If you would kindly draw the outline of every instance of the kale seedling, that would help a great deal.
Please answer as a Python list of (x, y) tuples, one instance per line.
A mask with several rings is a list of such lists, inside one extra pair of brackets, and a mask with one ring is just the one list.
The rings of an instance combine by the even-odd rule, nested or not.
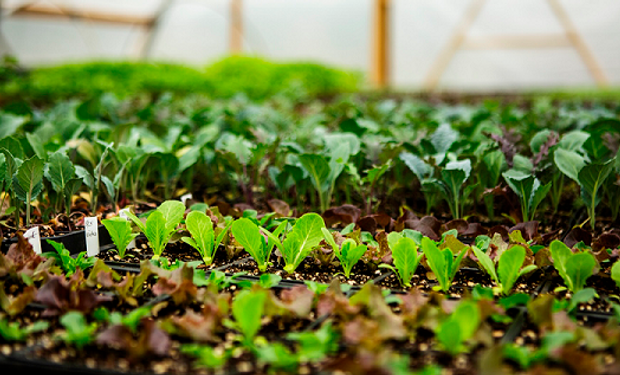
[(55, 248), (56, 252), (46, 252), (41, 255), (50, 258), (54, 258), (56, 262), (63, 270), (68, 277), (74, 274), (78, 268), (84, 270), (94, 265), (96, 258), (94, 257), (90, 258), (86, 256), (86, 252), (80, 252), (76, 258), (71, 257), (69, 250), (67, 250), (63, 244), (48, 239), (47, 242)]

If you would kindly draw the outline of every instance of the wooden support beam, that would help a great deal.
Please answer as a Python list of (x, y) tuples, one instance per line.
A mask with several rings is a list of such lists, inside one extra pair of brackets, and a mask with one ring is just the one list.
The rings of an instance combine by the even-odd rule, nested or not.
[(575, 49), (581, 57), (595, 81), (599, 87), (604, 87), (608, 85), (608, 80), (603, 70), (574, 25), (565, 10), (561, 5), (558, 0), (548, 0), (549, 4), (565, 31), (567, 37), (570, 41)]
[(550, 48), (561, 48), (572, 47), (571, 43), (564, 34), (553, 35), (545, 34), (539, 35), (513, 35), (493, 36), (473, 38), (467, 38), (462, 45), (462, 49), (477, 50), (492, 49), (490, 50), (507, 49), (527, 49)]
[(390, 9), (390, 0), (374, 0), (373, 9), (373, 24), (372, 41), (371, 80), (373, 85), (379, 88), (384, 88), (388, 86), (389, 82), (389, 31)]
[(230, 0), (230, 17), (229, 40), (229, 50), (230, 54), (241, 54), (243, 51), (243, 21), (242, 4), (242, 0)]
[(135, 25), (150, 26), (153, 21), (153, 17), (144, 17), (94, 11), (77, 9), (61, 5), (56, 5), (52, 6), (41, 4), (29, 4), (13, 10), (8, 14), (12, 17), (34, 17), (53, 18), (69, 20), (75, 18), (79, 18), (94, 22), (110, 23), (117, 24), (130, 24)]

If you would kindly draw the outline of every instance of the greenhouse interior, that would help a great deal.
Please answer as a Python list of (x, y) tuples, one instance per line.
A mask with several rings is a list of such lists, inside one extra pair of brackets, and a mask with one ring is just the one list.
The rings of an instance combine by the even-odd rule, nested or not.
[(0, 0), (0, 366), (8, 373), (117, 375), (246, 374), (361, 375), (620, 374), (620, 2), (613, 0), (32, 0)]

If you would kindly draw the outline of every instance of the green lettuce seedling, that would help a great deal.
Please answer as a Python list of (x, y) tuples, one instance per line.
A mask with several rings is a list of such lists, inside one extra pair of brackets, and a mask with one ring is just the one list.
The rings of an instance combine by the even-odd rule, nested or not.
[(365, 253), (367, 250), (367, 246), (362, 244), (358, 245), (353, 239), (347, 239), (343, 242), (341, 247), (337, 245), (331, 233), (325, 228), (321, 228), (324, 237), (327, 242), (332, 248), (338, 259), (339, 259), (344, 271), (345, 276), (349, 279), (351, 271), (354, 266)]
[(419, 262), (422, 257), (422, 254), (418, 254), (418, 247), (413, 239), (406, 237), (402, 237), (395, 243), (390, 243), (390, 247), (392, 251), (392, 255), (394, 262), (394, 266), (383, 264), (379, 267), (392, 269), (399, 278), (401, 284), (407, 287), (411, 287), (411, 280), (418, 266)]
[(95, 332), (98, 326), (95, 322), (88, 324), (83, 314), (77, 311), (72, 311), (67, 313), (60, 318), (60, 323), (65, 327), (65, 332), (61, 337), (64, 342), (72, 344), (79, 348), (81, 348), (93, 341), (95, 337)]
[(248, 347), (252, 348), (254, 338), (261, 328), (261, 321), (267, 297), (266, 292), (262, 290), (258, 291), (253, 291), (245, 290), (237, 295), (232, 304), (232, 314), (235, 320), (235, 322), (225, 321), (225, 324), (234, 329), (238, 330), (243, 336), (243, 344)]
[(127, 216), (134, 222), (141, 232), (145, 234), (154, 253), (153, 259), (158, 259), (161, 255), (172, 236), (176, 231), (179, 224), (183, 218), (185, 206), (181, 201), (165, 201), (154, 211), (149, 215), (145, 224), (131, 212), (127, 211)]
[[(247, 252), (253, 257), (257, 264), (260, 272), (265, 272), (267, 267), (271, 265), (269, 261), (274, 244), (273, 240), (270, 238), (268, 244), (262, 235), (261, 235), (259, 227), (249, 218), (242, 218), (232, 223), (231, 231), (237, 242), (242, 245)], [(285, 227), (288, 222), (284, 221), (274, 230), (273, 235), (274, 237), (278, 237)]]
[(596, 260), (592, 254), (588, 252), (581, 252), (573, 253), (565, 244), (558, 240), (554, 240), (549, 247), (554, 262), (554, 266), (564, 281), (566, 286), (571, 292), (575, 293), (584, 288), (587, 279), (594, 274), (594, 270), (598, 266)]
[(308, 213), (299, 218), (282, 243), (277, 236), (262, 227), (261, 229), (278, 248), (283, 256), (285, 263), (284, 270), (289, 274), (293, 273), (298, 266), (303, 261), (313, 248), (317, 246), (323, 238), (323, 234), (321, 230), (325, 225), (322, 217), (315, 213)]
[(514, 246), (502, 252), (497, 263), (497, 272), (495, 262), (484, 252), (475, 246), (471, 246), (472, 250), (482, 266), (491, 278), (495, 281), (498, 286), (496, 290), (501, 292), (504, 295), (508, 295), (517, 279), (523, 275), (528, 273), (537, 268), (535, 265), (529, 265), (523, 268), (522, 267), (525, 260), (526, 250), (521, 246)]
[(9, 341), (25, 341), (30, 334), (37, 332), (46, 330), (49, 326), (49, 323), (45, 321), (38, 321), (30, 325), (28, 325), (22, 328), (18, 322), (10, 322), (5, 319), (0, 319), (0, 335), (4, 340)]
[(120, 217), (112, 217), (114, 218), (106, 219), (102, 220), (103, 225), (105, 226), (111, 238), (117, 249), (120, 258), (124, 258), (127, 247), (131, 241), (137, 237), (138, 233), (133, 233), (131, 223), (125, 219)]
[(454, 253), (448, 248), (443, 250), (439, 250), (435, 242), (427, 237), (424, 237), (421, 242), (422, 249), (427, 260), (428, 264), (435, 275), (439, 283), (439, 288), (433, 287), (447, 293), (450, 287), (462, 260), (467, 251), (466, 249), (461, 251), (455, 260)]
[(480, 311), (475, 301), (462, 301), (450, 316), (438, 326), (436, 333), (436, 338), (449, 353), (455, 355), (466, 350), (464, 343), (472, 337), (476, 332), (480, 323)]
[(182, 237), (181, 240), (193, 247), (198, 251), (206, 265), (211, 265), (214, 259), (215, 253), (227, 232), (230, 227), (233, 223), (232, 220), (215, 238), (215, 233), (211, 219), (204, 213), (200, 211), (191, 211), (186, 218), (186, 227), (192, 237)]

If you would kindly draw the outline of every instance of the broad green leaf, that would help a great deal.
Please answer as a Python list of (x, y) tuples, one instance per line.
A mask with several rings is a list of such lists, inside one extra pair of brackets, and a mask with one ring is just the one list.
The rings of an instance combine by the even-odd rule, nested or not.
[(165, 248), (169, 238), (170, 238), (170, 232), (167, 225), (166, 220), (163, 213), (155, 209), (148, 217), (146, 223), (146, 229), (145, 234), (155, 255), (154, 258), (157, 259), (162, 253)]
[(567, 133), (563, 135), (558, 144), (560, 148), (570, 151), (577, 151), (581, 149), (586, 141), (590, 136), (590, 134), (583, 131), (578, 130), (572, 131)]
[(299, 160), (302, 165), (305, 169), (311, 176), (316, 189), (319, 193), (324, 191), (324, 187), (327, 180), (330, 175), (331, 169), (327, 160), (323, 156), (315, 154), (303, 154), (299, 156)]
[(446, 259), (444, 255), (437, 247), (434, 241), (425, 236), (422, 240), (421, 246), (428, 263), (436, 277), (443, 291), (447, 291), (450, 287), (449, 281), (447, 280), (448, 264), (446, 263)]
[(619, 288), (620, 288), (620, 262), (615, 262), (611, 269), (611, 277)]
[(185, 206), (182, 202), (174, 200), (170, 200), (162, 203), (157, 209), (157, 211), (161, 212), (166, 222), (166, 226), (169, 231), (174, 230), (181, 221), (183, 217), (185, 210)]
[(231, 231), (236, 241), (243, 246), (246, 251), (252, 256), (258, 265), (260, 270), (264, 272), (266, 269), (266, 264), (269, 260), (267, 255), (264, 250), (265, 244), (265, 240), (261, 234), (258, 226), (251, 220), (247, 218), (242, 218), (237, 220), (232, 224)]
[(568, 260), (573, 254), (571, 250), (562, 242), (558, 240), (554, 240), (549, 246), (550, 251), (554, 262), (554, 266), (562, 278), (563, 278), (566, 285), (570, 290), (573, 290), (573, 284), (571, 279), (567, 273), (566, 264)]
[(461, 184), (465, 182), (469, 177), (471, 172), (472, 167), (471, 166), (471, 162), (468, 158), (464, 160), (452, 161), (446, 164), (445, 170), (451, 171), (452, 170), (459, 170), (464, 172), (464, 176), (463, 180)]
[(214, 246), (215, 235), (214, 234), (213, 224), (209, 216), (202, 212), (198, 211), (192, 211), (187, 216), (185, 221), (187, 229), (190, 233), (197, 246), (196, 248), (207, 265), (210, 265), (215, 255), (216, 248)]
[(124, 257), (125, 251), (130, 242), (135, 239), (138, 233), (132, 233), (131, 223), (125, 219), (120, 217), (112, 217), (114, 218), (106, 219), (102, 220), (102, 223), (105, 227), (110, 235), (113, 242), (117, 248), (120, 256), (122, 259)]
[(500, 282), (497, 275), (495, 268), (495, 264), (487, 254), (481, 250), (476, 246), (472, 246), (471, 248), (480, 263), (487, 273), (495, 282), (499, 284)]
[(26, 121), (26, 117), (16, 116), (11, 114), (5, 113), (0, 113), (0, 139), (8, 136), (12, 136)]
[(435, 334), (438, 341), (449, 352), (453, 354), (458, 354), (461, 350), (463, 340), (461, 332), (461, 327), (458, 321), (452, 319), (448, 319), (448, 320), (441, 324), (438, 328)]
[(551, 133), (551, 131), (547, 129), (543, 129), (537, 133), (531, 138), (530, 143), (530, 150), (531, 148), (533, 154), (537, 154), (540, 150), (541, 146), (546, 143)]
[(437, 153), (437, 157), (436, 159), (438, 164), (441, 164), (446, 154), (449, 150), (452, 145), (459, 137), (459, 133), (452, 128), (449, 123), (442, 123), (437, 129), (431, 136), (431, 143), (435, 149)]
[(326, 241), (332, 248), (334, 252), (338, 252), (339, 251), (339, 247), (336, 243), (332, 235), (327, 228), (321, 228), (321, 230)]
[(319, 244), (323, 238), (323, 234), (321, 230), (325, 225), (322, 217), (315, 213), (308, 213), (298, 219), (290, 232), (282, 243), (285, 252), (283, 255), (286, 264), (285, 269), (287, 272), (292, 273), (308, 254), (311, 250)]
[(586, 281), (593, 273), (594, 268), (597, 266), (596, 260), (592, 254), (585, 252), (574, 254), (566, 261), (566, 273), (571, 278), (573, 286), (571, 290), (575, 293), (582, 289), (585, 285)]
[(392, 256), (394, 261), (394, 265), (404, 286), (411, 287), (411, 280), (417, 269), (420, 258), (417, 251), (417, 245), (411, 238), (402, 237), (395, 245), (392, 249)]
[(498, 263), (498, 269), (497, 273), (502, 287), (502, 291), (504, 295), (508, 295), (519, 276), (521, 268), (525, 259), (525, 249), (521, 246), (517, 245), (511, 247), (502, 253)]
[(75, 172), (78, 178), (82, 179), (83, 183), (92, 191), (95, 187), (95, 180), (92, 175), (88, 170), (83, 167), (79, 165), (75, 165)]
[(422, 181), (432, 175), (432, 168), (421, 159), (415, 155), (408, 152), (403, 152), (398, 156), (416, 176), (418, 180)]
[(4, 154), (0, 152), (0, 186), (4, 187), (3, 186), (3, 183), (7, 180), (9, 180), (7, 171), (7, 167), (6, 158)]
[(6, 137), (0, 140), (0, 150), (4, 149), (3, 153), (9, 152), (14, 158), (19, 159), (24, 159), (25, 155), (23, 148), (20, 142), (16, 138), (12, 137)]
[(261, 320), (267, 296), (264, 291), (257, 291), (245, 292), (245, 291), (238, 294), (232, 304), (232, 314), (236, 321), (236, 325), (244, 336), (245, 344), (247, 345), (251, 345), (253, 339), (261, 328)]
[(560, 171), (573, 180), (579, 184), (579, 180), (578, 176), (580, 171), (585, 165), (585, 159), (580, 155), (574, 151), (570, 151), (560, 148), (554, 152), (554, 160), (556, 165)]
[(69, 181), (75, 177), (75, 167), (67, 155), (63, 152), (58, 151), (50, 155), (45, 171), (45, 176), (52, 184), (52, 186), (56, 192), (63, 193)]
[[(33, 200), (35, 200), (38, 195), (42, 190), (42, 184), (44, 164), (42, 160), (35, 156), (24, 161), (17, 171), (14, 182), (16, 182), (20, 189), (15, 191), (20, 199), (28, 204)], [(27, 201), (29, 197), (30, 201)]]
[(472, 337), (475, 333), (480, 323), (480, 314), (478, 306), (475, 302), (470, 300), (471, 301), (464, 301), (458, 304), (458, 305), (449, 318), (458, 322), (460, 327), (461, 339), (464, 341)]

